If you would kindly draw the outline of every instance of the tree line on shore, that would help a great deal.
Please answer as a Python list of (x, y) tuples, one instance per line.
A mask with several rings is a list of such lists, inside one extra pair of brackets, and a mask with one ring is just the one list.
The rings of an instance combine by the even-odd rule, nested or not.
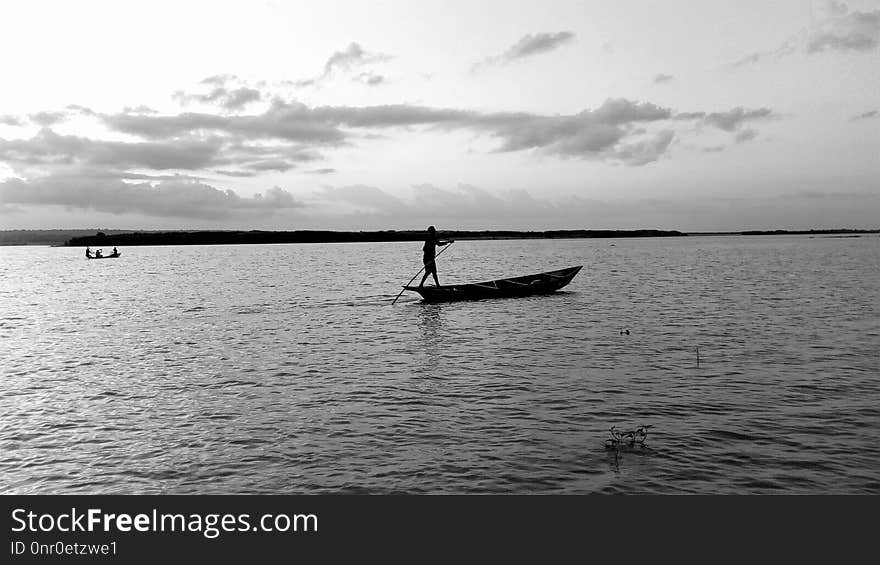
[[(75, 230), (55, 229), (51, 230), (0, 230), (0, 245), (42, 245), (87, 246), (188, 245), (223, 244), (363, 242), (398, 241), (414, 241), (424, 239), (425, 233), (421, 230), (345, 231), (318, 230), (270, 231), (193, 230), (189, 231), (140, 231), (79, 229)], [(648, 237), (675, 237), (701, 235), (800, 235), (863, 234), (880, 233), (880, 229), (842, 229), (781, 230), (755, 230), (728, 232), (683, 232), (676, 230), (641, 229), (635, 230), (557, 230), (535, 231), (501, 230), (451, 230), (442, 232), (444, 237), (456, 239), (526, 239)]]
[[(425, 239), (424, 230), (346, 231), (314, 230), (280, 231), (255, 231), (194, 231), (136, 232), (109, 234), (102, 232), (93, 235), (72, 237), (64, 244), (68, 246), (97, 246), (180, 245), (236, 244), (377, 242), (386, 241), (416, 241)], [(687, 234), (674, 230), (557, 230), (535, 231), (493, 230), (474, 231), (458, 230), (442, 231), (444, 237), (458, 239), (541, 239), (563, 238), (684, 236)]]

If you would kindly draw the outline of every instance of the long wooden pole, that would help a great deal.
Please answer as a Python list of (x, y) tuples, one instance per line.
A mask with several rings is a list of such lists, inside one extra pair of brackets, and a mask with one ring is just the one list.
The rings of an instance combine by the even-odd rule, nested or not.
[(454, 241), (451, 241), (447, 246), (438, 253), (437, 253), (432, 261), (424, 265), (410, 280), (404, 287), (397, 296), (392, 303), (393, 306), (404, 291), (406, 286), (409, 286), (414, 280), (425, 268), (429, 264), (435, 262), (437, 257), (438, 257), (449, 248)]

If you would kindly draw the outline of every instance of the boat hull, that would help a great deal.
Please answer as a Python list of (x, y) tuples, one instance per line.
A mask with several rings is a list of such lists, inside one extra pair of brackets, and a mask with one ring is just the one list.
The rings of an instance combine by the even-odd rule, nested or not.
[(120, 253), (116, 255), (112, 255), (97, 257), (91, 256), (93, 257), (86, 257), (86, 258), (91, 260), (98, 259), (108, 259), (117, 258), (121, 256), (121, 253)]
[(405, 286), (403, 289), (419, 293), (425, 302), (444, 302), (464, 300), (473, 300), (490, 298), (517, 297), (551, 293), (569, 284), (576, 274), (581, 270), (582, 266), (577, 266), (564, 269), (519, 277), (459, 285), (437, 286)]

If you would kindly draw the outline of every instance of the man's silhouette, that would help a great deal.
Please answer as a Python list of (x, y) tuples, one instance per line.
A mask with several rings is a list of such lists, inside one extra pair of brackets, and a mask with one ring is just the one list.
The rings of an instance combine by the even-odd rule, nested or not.
[(433, 275), (436, 286), (440, 286), (437, 271), (435, 259), (436, 255), (436, 246), (444, 246), (453, 242), (453, 240), (442, 241), (437, 238), (436, 230), (434, 226), (427, 227), (427, 236), (423, 248), (423, 262), (425, 266), (425, 273), (419, 286), (422, 287), (429, 274)]

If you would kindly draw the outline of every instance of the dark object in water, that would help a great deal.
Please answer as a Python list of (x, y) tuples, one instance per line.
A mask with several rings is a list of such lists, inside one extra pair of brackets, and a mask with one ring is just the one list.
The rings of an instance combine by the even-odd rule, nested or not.
[(645, 443), (651, 425), (643, 425), (633, 430), (624, 432), (616, 430), (616, 426), (610, 429), (611, 438), (607, 439), (604, 444), (606, 450), (629, 450), (642, 449), (646, 448)]
[(476, 283), (457, 285), (427, 286), (405, 286), (403, 289), (420, 293), (425, 302), (438, 302), (503, 297), (518, 297), (553, 292), (567, 285), (583, 266), (576, 266), (559, 270), (524, 276)]
[(121, 256), (121, 252), (117, 254), (113, 254), (105, 256), (88, 256), (85, 258), (90, 259), (102, 259), (117, 258)]

